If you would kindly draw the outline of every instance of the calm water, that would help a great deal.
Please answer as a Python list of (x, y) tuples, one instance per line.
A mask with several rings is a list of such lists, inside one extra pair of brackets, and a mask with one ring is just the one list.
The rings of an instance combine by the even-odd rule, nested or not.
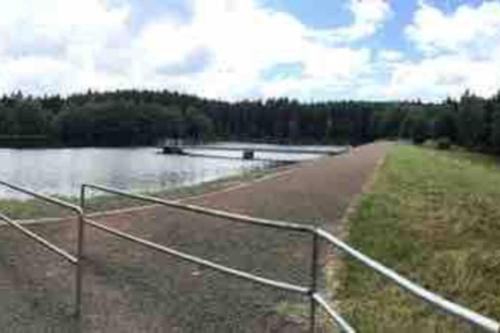
[[(79, 186), (83, 183), (94, 183), (134, 191), (155, 191), (197, 184), (241, 173), (247, 171), (272, 167), (277, 162), (267, 161), (245, 161), (240, 159), (180, 156), (158, 154), (159, 149), (155, 148), (71, 148), (69, 149), (0, 149), (0, 179), (27, 187), (47, 194), (78, 195)], [(318, 156), (311, 154), (282, 154), (263, 153), (255, 155), (256, 159), (287, 160), (297, 160), (313, 158)], [(0, 198), (23, 198), (25, 197), (0, 186)], [(221, 152), (207, 151), (203, 154), (231, 157), (239, 157), (242, 153), (232, 152)], [(242, 145), (228, 142), (226, 145)]]

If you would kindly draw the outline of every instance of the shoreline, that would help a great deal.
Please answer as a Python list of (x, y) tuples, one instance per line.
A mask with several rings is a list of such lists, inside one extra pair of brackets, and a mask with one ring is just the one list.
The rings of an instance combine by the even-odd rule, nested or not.
[[(130, 192), (178, 201), (190, 200), (225, 192), (248, 186), (252, 184), (282, 175), (291, 171), (302, 164), (320, 160), (316, 159), (279, 164), (267, 168), (248, 171), (193, 185), (188, 185), (170, 189), (155, 191), (130, 191)], [(4, 198), (0, 200), (0, 212), (10, 215), (18, 222), (25, 224), (52, 223), (70, 219), (72, 215), (65, 215), (61, 216), (57, 214), (63, 211), (59, 208), (45, 203), (37, 199), (29, 199), (25, 200)], [(118, 213), (138, 211), (153, 208), (158, 205), (145, 205), (141, 202), (136, 200), (123, 198), (111, 195), (100, 195), (87, 198), (89, 216), (104, 216)], [(72, 196), (50, 195), (71, 203), (79, 203), (79, 197)], [(4, 222), (0, 221), (0, 227), (6, 225)]]

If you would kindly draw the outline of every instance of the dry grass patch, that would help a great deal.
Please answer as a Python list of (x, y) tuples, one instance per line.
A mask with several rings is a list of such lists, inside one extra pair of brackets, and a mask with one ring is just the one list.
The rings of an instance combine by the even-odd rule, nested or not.
[[(380, 171), (370, 192), (363, 196), (357, 211), (349, 222), (348, 240), (350, 244), (422, 285), (442, 295), (491, 317), (500, 318), (500, 165), (496, 159), (482, 155), (463, 152), (444, 152), (410, 146), (398, 146), (391, 152)], [(470, 327), (453, 318), (435, 312), (429, 307), (365, 268), (351, 261), (346, 261), (346, 267), (343, 271), (339, 293), (346, 314), (360, 331), (366, 332), (409, 331), (463, 332), (472, 331)]]

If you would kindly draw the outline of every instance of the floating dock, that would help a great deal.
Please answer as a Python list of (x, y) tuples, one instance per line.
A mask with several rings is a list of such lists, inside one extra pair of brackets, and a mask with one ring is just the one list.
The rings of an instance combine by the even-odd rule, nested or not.
[(195, 146), (187, 146), (169, 145), (162, 148), (162, 154), (179, 155), (190, 155), (190, 151), (205, 151), (209, 150), (216, 151), (234, 151), (242, 153), (242, 159), (250, 160), (254, 159), (255, 153), (261, 152), (270, 153), (299, 154), (328, 155), (336, 155), (344, 153), (350, 149), (348, 147), (330, 148), (292, 148), (285, 147), (281, 148), (267, 147), (233, 147), (213, 145)]

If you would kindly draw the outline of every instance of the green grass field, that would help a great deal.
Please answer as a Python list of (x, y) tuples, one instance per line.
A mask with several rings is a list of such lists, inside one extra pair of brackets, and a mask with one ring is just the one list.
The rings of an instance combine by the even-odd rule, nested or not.
[[(398, 145), (390, 153), (376, 176), (373, 186), (360, 200), (356, 213), (351, 217), (348, 227), (348, 242), (362, 251), (422, 285), (452, 300), (496, 319), (500, 319), (500, 161), (492, 157), (457, 151), (440, 151), (406, 145)], [(387, 280), (351, 261), (346, 261), (337, 295), (348, 318), (362, 332), (463, 332), (474, 331), (468, 326), (453, 318), (434, 311), (427, 305), (415, 298), (406, 294)]]

